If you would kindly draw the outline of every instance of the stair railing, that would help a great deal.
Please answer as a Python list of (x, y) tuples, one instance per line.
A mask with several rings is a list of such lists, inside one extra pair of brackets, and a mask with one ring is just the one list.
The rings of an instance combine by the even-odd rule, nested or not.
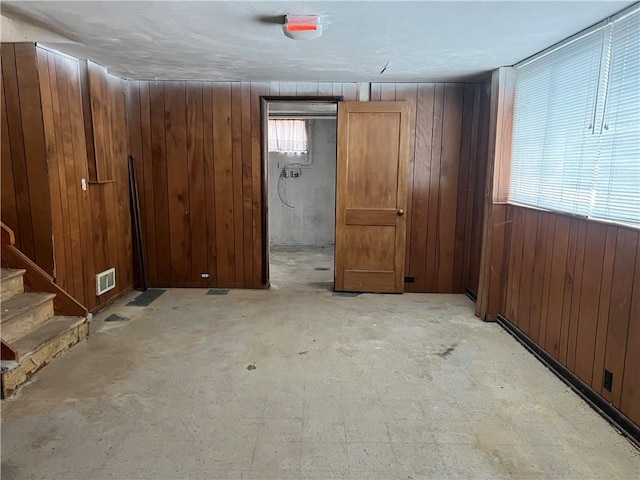
[(25, 270), (24, 278), (25, 286), (31, 291), (53, 293), (57, 296), (52, 301), (55, 315), (87, 317), (89, 311), (85, 307), (54, 282), (52, 277), (18, 249), (15, 246), (15, 237), (13, 231), (7, 226), (4, 223), (0, 222), (2, 245), (1, 259), (2, 267), (8, 268), (21, 269)]
[[(16, 349), (8, 342), (0, 338), (0, 359), (3, 360), (16, 361), (18, 358), (18, 353)], [(15, 244), (15, 236), (12, 230), (4, 224), (5, 223), (0, 222), (0, 226), (1, 246), (4, 247), (5, 245), (12, 246)]]

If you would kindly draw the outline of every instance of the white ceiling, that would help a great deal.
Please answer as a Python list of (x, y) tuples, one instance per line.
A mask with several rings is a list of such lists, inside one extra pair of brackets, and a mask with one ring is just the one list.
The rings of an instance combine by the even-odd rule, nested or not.
[[(613, 14), (634, 2), (633, 1), (501, 1), (327, 2), (255, 1), (216, 2), (124, 2), (118, 1), (88, 2), (2, 2), (3, 14), (71, 39), (74, 43), (57, 43), (46, 37), (47, 45), (80, 58), (89, 58), (107, 67), (113, 73), (127, 78), (163, 79), (319, 81), (420, 81), (461, 80), (476, 77), (499, 66), (513, 64)], [(285, 14), (315, 14), (321, 17), (323, 36), (317, 40), (295, 41), (284, 37), (277, 17)], [(380, 73), (388, 61), (385, 73)]]

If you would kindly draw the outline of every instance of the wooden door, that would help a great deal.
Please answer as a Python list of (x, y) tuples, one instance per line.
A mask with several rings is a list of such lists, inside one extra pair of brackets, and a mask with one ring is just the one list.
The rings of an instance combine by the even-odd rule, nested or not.
[(409, 142), (409, 105), (404, 102), (339, 102), (338, 107), (338, 141), (337, 164), (335, 276), (335, 291), (398, 293), (403, 292), (405, 252), (407, 195), (406, 191)]

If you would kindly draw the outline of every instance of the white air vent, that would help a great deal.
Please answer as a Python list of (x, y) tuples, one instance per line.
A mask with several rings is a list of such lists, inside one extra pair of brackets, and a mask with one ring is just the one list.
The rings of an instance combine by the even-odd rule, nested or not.
[(96, 295), (99, 296), (108, 291), (115, 288), (115, 268), (111, 268), (100, 273), (96, 275)]

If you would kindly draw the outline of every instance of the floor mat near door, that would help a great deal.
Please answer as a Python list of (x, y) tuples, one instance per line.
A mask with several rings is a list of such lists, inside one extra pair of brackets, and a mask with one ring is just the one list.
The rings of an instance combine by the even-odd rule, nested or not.
[(161, 289), (148, 289), (140, 294), (133, 300), (129, 302), (126, 306), (145, 307), (150, 305), (154, 301), (162, 295), (167, 290)]
[(206, 294), (209, 295), (226, 295), (228, 294), (230, 290), (228, 289), (209, 289)]

